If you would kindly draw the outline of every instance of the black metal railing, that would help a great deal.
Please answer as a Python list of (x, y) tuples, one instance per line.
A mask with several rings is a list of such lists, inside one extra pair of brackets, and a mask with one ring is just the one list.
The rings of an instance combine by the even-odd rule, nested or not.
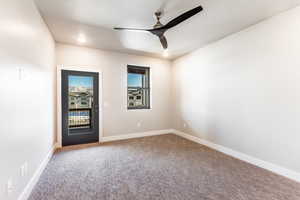
[(78, 108), (74, 109), (69, 109), (69, 115), (68, 117), (69, 121), (69, 128), (90, 128), (92, 124), (92, 109), (90, 108)]

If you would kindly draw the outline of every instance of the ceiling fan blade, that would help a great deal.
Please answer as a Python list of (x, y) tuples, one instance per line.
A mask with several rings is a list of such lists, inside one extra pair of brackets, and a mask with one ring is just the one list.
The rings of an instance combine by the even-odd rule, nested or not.
[(195, 8), (184, 13), (172, 20), (164, 26), (160, 28), (169, 29), (175, 26), (191, 17), (195, 15), (203, 10), (202, 6), (199, 6)]
[(162, 35), (163, 36), (159, 36), (160, 41), (164, 49), (167, 49), (168, 47), (168, 45), (166, 37)]
[(129, 28), (122, 28), (116, 27), (113, 29), (123, 31), (150, 31), (147, 29), (143, 29)]

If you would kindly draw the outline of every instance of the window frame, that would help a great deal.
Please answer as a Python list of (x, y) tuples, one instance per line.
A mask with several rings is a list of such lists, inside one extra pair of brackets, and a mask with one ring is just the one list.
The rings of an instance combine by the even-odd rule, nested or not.
[[(143, 110), (143, 109), (147, 110), (151, 109), (151, 95), (150, 78), (150, 67), (141, 66), (131, 65), (127, 65), (127, 85), (127, 110)], [(134, 69), (141, 70), (145, 70), (147, 75), (146, 74), (147, 78), (146, 83), (145, 85), (147, 86), (137, 87), (129, 87), (128, 84), (128, 80), (129, 68)], [(146, 102), (148, 102), (147, 105), (143, 106), (136, 106), (130, 107), (129, 104), (129, 94), (128, 92), (130, 88), (133, 89), (140, 89), (143, 91), (148, 91), (148, 95), (146, 95)]]

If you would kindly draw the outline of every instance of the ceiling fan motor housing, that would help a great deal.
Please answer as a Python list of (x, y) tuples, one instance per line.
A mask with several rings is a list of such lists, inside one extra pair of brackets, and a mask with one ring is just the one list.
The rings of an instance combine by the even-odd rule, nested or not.
[(154, 30), (155, 28), (159, 28), (163, 26), (163, 25), (160, 21), (161, 15), (162, 17), (162, 12), (158, 11), (160, 12), (155, 12), (155, 17), (156, 15), (157, 23), (153, 26)]

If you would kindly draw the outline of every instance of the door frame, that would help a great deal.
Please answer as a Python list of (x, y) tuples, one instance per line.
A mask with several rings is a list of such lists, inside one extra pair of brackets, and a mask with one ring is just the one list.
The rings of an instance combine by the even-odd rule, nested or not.
[(103, 103), (102, 99), (103, 95), (102, 93), (103, 83), (102, 71), (100, 69), (96, 69), (99, 67), (81, 66), (76, 66), (58, 65), (57, 68), (57, 84), (56, 82), (57, 88), (56, 94), (57, 110), (57, 146), (58, 148), (62, 148), (62, 108), (61, 89), (62, 81), (61, 83), (62, 70), (80, 71), (87, 72), (95, 72), (99, 74), (99, 85), (98, 89), (99, 101), (99, 113), (98, 111), (99, 117), (99, 143), (102, 141), (103, 137)]

